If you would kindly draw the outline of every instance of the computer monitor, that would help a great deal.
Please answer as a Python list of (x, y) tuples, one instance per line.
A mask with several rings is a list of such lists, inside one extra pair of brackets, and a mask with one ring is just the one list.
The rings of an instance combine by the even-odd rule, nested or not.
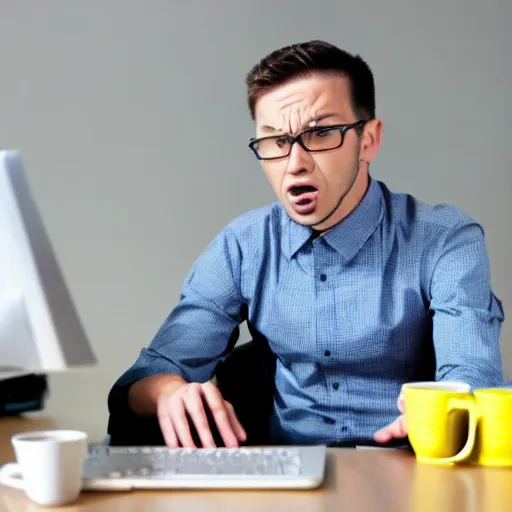
[(29, 185), (19, 152), (15, 150), (0, 151), (0, 380), (30, 373), (45, 373), (67, 371), (74, 368), (96, 365), (96, 360), (54, 253)]

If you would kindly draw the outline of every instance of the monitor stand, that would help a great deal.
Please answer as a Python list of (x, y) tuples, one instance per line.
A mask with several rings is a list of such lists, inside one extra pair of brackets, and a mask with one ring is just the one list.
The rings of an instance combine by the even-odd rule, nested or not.
[(0, 380), (8, 379), (25, 374), (36, 372), (41, 368), (38, 351), (33, 340), (28, 314), (23, 298), (20, 293), (15, 290), (9, 290), (7, 294), (0, 297)]

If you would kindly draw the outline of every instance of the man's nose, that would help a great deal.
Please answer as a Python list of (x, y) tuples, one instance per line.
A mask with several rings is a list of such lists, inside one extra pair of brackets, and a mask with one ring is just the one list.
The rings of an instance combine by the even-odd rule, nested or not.
[(314, 167), (314, 162), (309, 152), (304, 149), (301, 145), (296, 142), (292, 146), (290, 154), (288, 158), (287, 172), (293, 174), (297, 174), (308, 173), (312, 171)]

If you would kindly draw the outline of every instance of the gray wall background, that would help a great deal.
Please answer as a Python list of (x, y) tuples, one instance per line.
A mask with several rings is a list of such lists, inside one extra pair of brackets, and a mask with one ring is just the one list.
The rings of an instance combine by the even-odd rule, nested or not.
[[(512, 297), (511, 184), (510, 156), (512, 107), (509, 96), (512, 86), (512, 4), (511, 0), (365, 1), (173, 1), (169, 0), (25, 1), (0, 0), (0, 147), (21, 149), (33, 189), (77, 306), (100, 362), (94, 370), (51, 376), (51, 397), (45, 412), (54, 416), (64, 426), (86, 429), (93, 439), (102, 439), (107, 425), (106, 395), (113, 381), (137, 357), (178, 299), (182, 281), (192, 262), (216, 233), (235, 215), (274, 200), (274, 195), (246, 144), (254, 129), (246, 108), (244, 78), (250, 67), (267, 52), (285, 44), (315, 38), (323, 38), (367, 58), (376, 76), (378, 115), (384, 122), (384, 145), (371, 173), (397, 191), (407, 191), (427, 202), (453, 202), (478, 219), (486, 230), (494, 289), (510, 316)], [(511, 319), (503, 325), (502, 342), (505, 375), (512, 377)]]

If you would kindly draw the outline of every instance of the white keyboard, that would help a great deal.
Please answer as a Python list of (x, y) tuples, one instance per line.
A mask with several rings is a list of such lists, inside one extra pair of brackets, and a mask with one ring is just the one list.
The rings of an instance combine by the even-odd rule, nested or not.
[(105, 490), (196, 488), (279, 488), (286, 489), (315, 488), (322, 484), (324, 476), (326, 457), (326, 446), (301, 447), (297, 446), (255, 448), (251, 447), (202, 449), (169, 449), (165, 447), (120, 447), (94, 446), (89, 449), (89, 453), (84, 465), (84, 489)]

